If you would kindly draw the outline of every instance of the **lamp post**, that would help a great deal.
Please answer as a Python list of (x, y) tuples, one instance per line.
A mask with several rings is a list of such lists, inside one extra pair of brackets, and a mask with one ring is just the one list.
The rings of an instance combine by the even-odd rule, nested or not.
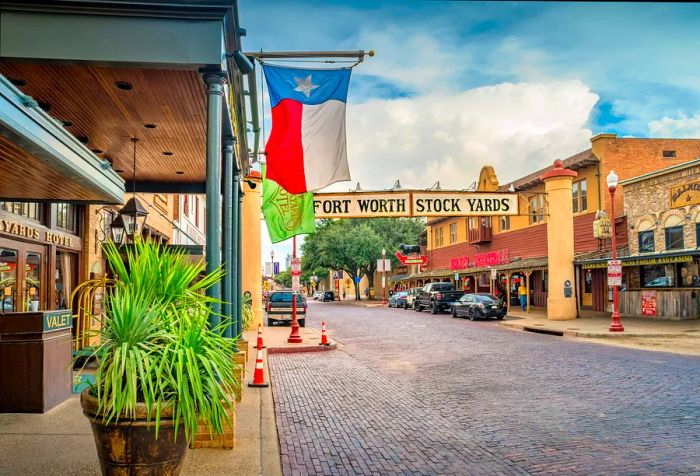
[(383, 300), (382, 304), (385, 305), (387, 304), (386, 295), (386, 263), (385, 259), (386, 253), (386, 251), (383, 247), (382, 252), (382, 282), (383, 296)]
[[(611, 198), (612, 244), (612, 259), (617, 260), (616, 228), (615, 223), (615, 193), (618, 183), (618, 177), (612, 169), (606, 179)], [(618, 294), (618, 286), (613, 286), (613, 306), (612, 321), (608, 331), (613, 332), (621, 332), (625, 330), (620, 321)]]

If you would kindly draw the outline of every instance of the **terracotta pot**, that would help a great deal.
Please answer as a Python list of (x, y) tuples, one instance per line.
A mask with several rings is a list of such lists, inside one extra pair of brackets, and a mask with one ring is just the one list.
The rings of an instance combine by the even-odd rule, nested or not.
[(120, 417), (118, 422), (111, 422), (107, 425), (103, 423), (102, 418), (97, 416), (98, 400), (89, 394), (89, 389), (85, 389), (81, 394), (81, 403), (84, 413), (90, 421), (103, 475), (116, 476), (158, 475), (169, 476), (179, 474), (187, 451), (187, 442), (181, 427), (176, 441), (171, 408), (162, 409), (158, 438), (156, 441), (154, 429), (155, 415), (152, 415), (150, 428), (146, 420), (148, 413), (145, 404), (137, 404), (135, 419)]

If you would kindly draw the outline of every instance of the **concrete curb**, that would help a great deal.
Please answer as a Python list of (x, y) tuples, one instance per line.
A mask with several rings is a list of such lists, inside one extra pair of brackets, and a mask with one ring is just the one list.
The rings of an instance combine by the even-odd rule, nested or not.
[(337, 345), (333, 340), (328, 346), (322, 345), (301, 345), (297, 347), (267, 347), (267, 354), (276, 354), (293, 353), (316, 352), (328, 351), (337, 349)]
[(620, 333), (604, 332), (592, 332), (573, 330), (564, 330), (543, 326), (534, 326), (521, 323), (502, 322), (498, 325), (505, 327), (521, 331), (561, 336), (566, 337), (595, 338), (621, 339), (628, 338), (678, 338), (682, 337), (687, 338), (700, 338), (697, 333), (688, 333), (684, 332), (676, 333), (636, 333), (624, 332)]

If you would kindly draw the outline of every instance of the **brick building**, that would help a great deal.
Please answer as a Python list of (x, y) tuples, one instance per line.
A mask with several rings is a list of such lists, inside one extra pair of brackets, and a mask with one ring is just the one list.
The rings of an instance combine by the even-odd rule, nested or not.
[[(497, 289), (506, 296), (520, 283), (526, 280), (529, 293), (529, 306), (546, 307), (548, 282), (547, 237), (547, 201), (541, 176), (549, 167), (505, 184), (500, 184), (495, 170), (488, 165), (481, 169), (477, 187), (477, 191), (514, 191), (520, 194), (520, 212), (517, 217), (437, 218), (428, 221), (426, 250), (429, 262), (427, 271), (406, 276), (407, 286), (419, 286), (434, 280), (449, 280), (468, 291), (487, 292)], [(644, 174), (679, 165), (700, 157), (700, 139), (655, 139), (619, 138), (613, 134), (600, 134), (591, 138), (591, 148), (563, 160), (564, 166), (578, 172), (573, 184), (574, 240), (577, 263), (600, 256), (610, 251), (610, 240), (597, 240), (593, 234), (593, 224), (599, 211), (611, 212), (611, 202), (605, 178), (613, 168), (622, 181)], [(578, 265), (576, 269), (576, 288), (579, 308), (587, 308), (598, 311), (607, 311), (609, 298), (604, 269), (588, 268)], [(616, 196), (616, 215), (614, 225), (619, 251), (627, 255), (628, 236), (624, 204), (625, 190), (619, 187)], [(496, 273), (497, 281), (491, 282), (492, 270)]]

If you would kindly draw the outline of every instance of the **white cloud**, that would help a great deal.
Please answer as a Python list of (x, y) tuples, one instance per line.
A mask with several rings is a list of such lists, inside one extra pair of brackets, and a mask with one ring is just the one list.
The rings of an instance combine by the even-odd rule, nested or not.
[(654, 120), (648, 123), (650, 136), (655, 137), (688, 138), (696, 138), (700, 137), (700, 112), (694, 115), (689, 117), (685, 114), (681, 114), (675, 118), (666, 116), (659, 120)]
[(345, 190), (359, 181), (364, 189), (388, 189), (398, 177), (404, 187), (427, 187), (439, 180), (443, 188), (466, 188), (476, 179), (482, 165), (493, 165), (502, 183), (517, 178), (549, 164), (556, 158), (563, 158), (590, 147), (591, 131), (586, 128), (587, 118), (599, 97), (580, 81), (502, 84), (452, 93), (436, 93), (418, 97), (389, 100), (375, 100), (348, 106), (348, 151), (353, 182), (335, 185), (334, 190)]

